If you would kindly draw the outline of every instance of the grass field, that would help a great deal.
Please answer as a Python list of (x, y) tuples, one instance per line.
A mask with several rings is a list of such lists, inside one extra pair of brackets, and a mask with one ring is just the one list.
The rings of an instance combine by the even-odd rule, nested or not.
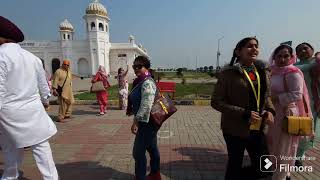
[[(197, 83), (193, 84), (177, 84), (176, 88), (175, 99), (179, 100), (180, 99), (209, 99), (212, 93), (214, 84), (212, 83), (208, 83), (202, 84)], [(75, 95), (75, 98), (81, 100), (93, 100), (97, 99), (95, 93), (84, 92), (79, 94)], [(109, 93), (108, 99), (113, 100), (117, 100), (118, 98), (118, 87), (116, 86), (112, 86), (112, 87), (108, 89), (108, 95)]]

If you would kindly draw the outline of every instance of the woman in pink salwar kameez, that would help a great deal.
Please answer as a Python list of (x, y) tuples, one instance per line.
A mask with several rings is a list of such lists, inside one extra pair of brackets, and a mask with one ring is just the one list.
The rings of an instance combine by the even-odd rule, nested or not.
[(93, 78), (91, 82), (94, 83), (98, 81), (102, 81), (104, 86), (106, 90), (105, 91), (100, 91), (96, 92), (97, 101), (98, 101), (100, 108), (100, 114), (99, 112), (98, 116), (104, 115), (106, 112), (108, 96), (107, 89), (108, 88), (110, 87), (110, 84), (109, 84), (107, 75), (104, 66), (100, 65), (96, 74)]
[[(267, 138), (268, 146), (270, 154), (276, 156), (278, 161), (277, 164), (288, 164), (293, 167), (295, 160), (282, 160), (280, 156), (295, 158), (299, 141), (299, 139), (304, 137), (291, 135), (283, 130), (283, 121), (284, 117), (289, 115), (302, 116), (311, 116), (310, 111), (310, 103), (307, 89), (304, 80), (303, 73), (296, 67), (292, 65), (296, 62), (296, 58), (291, 47), (286, 45), (281, 45), (276, 48), (270, 59), (271, 69), (271, 94), (273, 103), (275, 107), (276, 113), (274, 124), (269, 126)], [(273, 176), (273, 180), (290, 179), (290, 172), (279, 171), (279, 166)], [(305, 99), (308, 109), (304, 109), (303, 98)]]

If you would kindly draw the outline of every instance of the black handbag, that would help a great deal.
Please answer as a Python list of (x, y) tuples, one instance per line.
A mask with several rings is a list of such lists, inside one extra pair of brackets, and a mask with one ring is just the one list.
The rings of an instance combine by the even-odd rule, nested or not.
[(58, 85), (56, 90), (58, 94), (58, 96), (61, 96), (62, 94), (63, 88), (68, 77), (68, 70), (67, 73), (66, 77), (62, 86), (60, 86)]

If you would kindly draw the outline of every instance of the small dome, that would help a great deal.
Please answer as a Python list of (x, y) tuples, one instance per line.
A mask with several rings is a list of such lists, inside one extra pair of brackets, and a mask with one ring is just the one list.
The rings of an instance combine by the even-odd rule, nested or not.
[(134, 40), (135, 39), (133, 35), (130, 35), (129, 37), (129, 41)]
[(86, 14), (91, 14), (104, 16), (108, 16), (106, 8), (100, 3), (99, 2), (98, 0), (95, 0), (91, 3), (90, 3), (86, 10)]
[(66, 19), (64, 21), (60, 23), (60, 27), (59, 25), (60, 30), (66, 30), (73, 31), (74, 29), (71, 23)]

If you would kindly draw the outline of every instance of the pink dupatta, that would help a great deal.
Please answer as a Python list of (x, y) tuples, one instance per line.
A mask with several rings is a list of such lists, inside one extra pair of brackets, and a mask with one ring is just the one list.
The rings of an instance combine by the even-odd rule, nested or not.
[[(271, 57), (269, 60), (271, 71), (271, 76), (274, 75), (280, 75), (285, 76), (290, 73), (300, 73), (298, 74), (302, 77), (303, 81), (304, 79), (304, 76), (301, 70), (297, 67), (293, 65), (296, 61), (296, 55), (293, 55), (289, 62), (287, 66), (281, 67), (277, 66), (274, 61), (273, 56), (274, 53), (272, 53)], [(303, 98), (305, 99), (306, 107), (305, 106), (303, 100), (303, 99), (297, 102), (297, 104), (299, 111), (300, 116), (307, 116), (312, 117), (312, 114), (310, 104), (310, 100), (307, 87), (305, 81), (304, 81), (303, 82)]]

